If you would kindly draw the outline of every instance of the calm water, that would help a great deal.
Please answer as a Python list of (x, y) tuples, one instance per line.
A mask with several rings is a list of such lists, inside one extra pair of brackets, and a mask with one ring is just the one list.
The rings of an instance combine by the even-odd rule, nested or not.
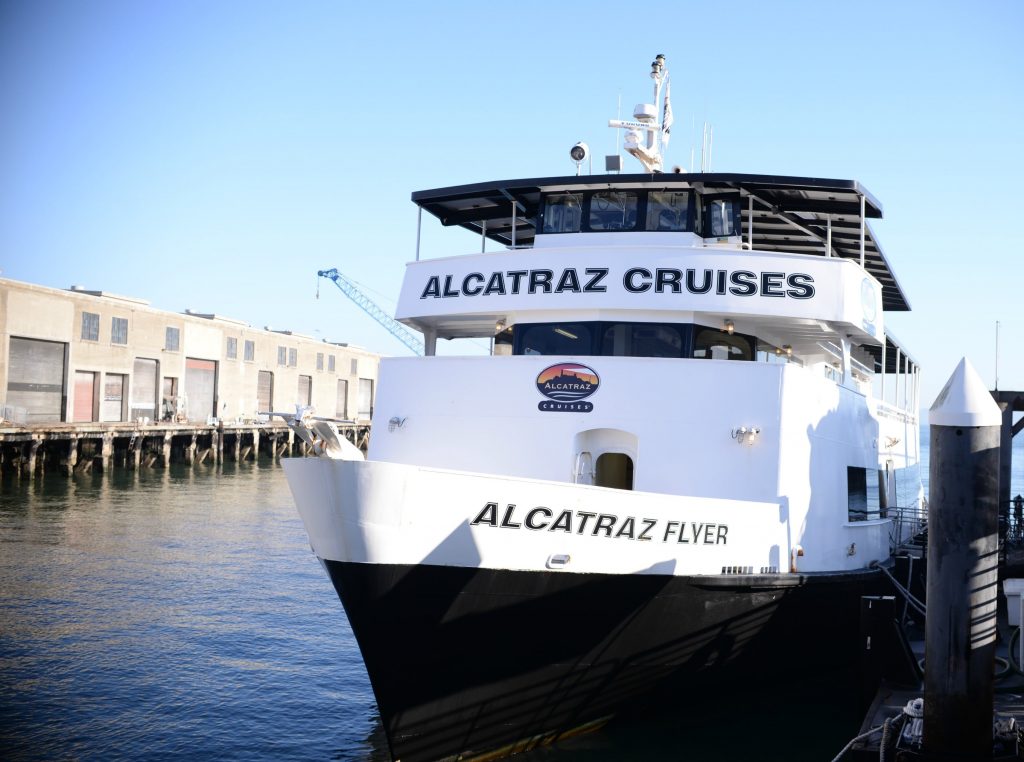
[[(341, 605), (311, 552), (280, 467), (264, 463), (161, 471), (4, 482), (0, 491), (0, 756), (6, 759), (245, 759), (376, 760), (385, 758), (385, 747), (370, 687)], [(668, 715), (646, 715), (557, 747), (517, 757), (528, 762), (676, 758), (686, 749), (690, 759), (740, 760), (752, 758), (746, 739), (759, 741), (758, 759), (830, 760), (855, 732), (860, 720), (854, 712), (838, 713), (821, 700), (830, 690), (824, 685), (773, 715), (764, 707), (723, 706), (718, 714), (697, 719)], [(1024, 491), (1024, 453), (1018, 447), (1013, 492)], [(801, 750), (791, 744), (795, 726), (808, 741)]]

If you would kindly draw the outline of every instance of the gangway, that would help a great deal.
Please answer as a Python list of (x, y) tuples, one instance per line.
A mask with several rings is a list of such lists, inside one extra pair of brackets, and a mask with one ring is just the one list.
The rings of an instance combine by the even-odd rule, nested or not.
[(342, 274), (335, 268), (318, 271), (318, 276), (332, 280), (337, 287), (357, 305), (373, 318), (396, 338), (416, 354), (422, 356), (424, 352), (424, 342), (411, 330), (391, 317), (366, 295), (348, 278)]

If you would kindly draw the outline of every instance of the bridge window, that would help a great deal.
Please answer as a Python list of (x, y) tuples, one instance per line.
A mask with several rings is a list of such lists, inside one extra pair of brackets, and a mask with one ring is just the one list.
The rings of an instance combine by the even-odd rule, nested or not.
[(676, 192), (663, 192), (653, 191), (648, 194), (646, 229), (654, 231), (693, 231), (693, 226), (691, 204), (691, 195), (688, 191)]
[(607, 356), (659, 357), (679, 358), (683, 356), (684, 337), (684, 326), (668, 324), (626, 323), (611, 324), (604, 330), (600, 355)]
[(638, 195), (634, 192), (603, 191), (593, 193), (589, 200), (589, 209), (588, 226), (591, 231), (610, 231), (633, 230), (637, 226)]
[(582, 195), (565, 193), (548, 195), (545, 199), (544, 208), (543, 233), (564, 233), (579, 232), (581, 228), (582, 212)]
[(592, 355), (592, 334), (588, 323), (563, 323), (561, 324), (535, 324), (523, 326), (516, 333), (515, 339), (519, 350), (515, 354), (532, 355)]
[(695, 332), (692, 357), (700, 359), (743, 360), (754, 360), (754, 353), (751, 338), (738, 334), (732, 334), (716, 329), (698, 326)]
[(737, 236), (741, 235), (741, 217), (740, 198), (736, 196), (723, 197), (719, 196), (704, 197), (703, 237), (710, 238)]
[(499, 334), (496, 343), (511, 344), (511, 355), (627, 356), (634, 357), (719, 359), (732, 360), (753, 360), (756, 337), (736, 333), (730, 334), (717, 329), (689, 324), (616, 322), (581, 322), (520, 324)]

